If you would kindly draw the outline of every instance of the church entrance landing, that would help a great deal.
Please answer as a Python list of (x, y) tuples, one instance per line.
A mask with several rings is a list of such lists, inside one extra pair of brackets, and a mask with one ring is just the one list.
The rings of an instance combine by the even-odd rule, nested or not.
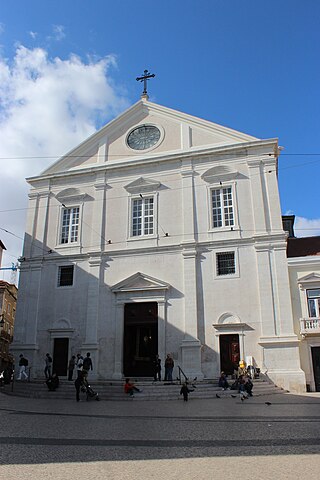
[(153, 377), (153, 360), (158, 351), (158, 306), (157, 302), (145, 302), (143, 303), (129, 303), (125, 304), (124, 313), (124, 332), (123, 371), (125, 376), (130, 377)]

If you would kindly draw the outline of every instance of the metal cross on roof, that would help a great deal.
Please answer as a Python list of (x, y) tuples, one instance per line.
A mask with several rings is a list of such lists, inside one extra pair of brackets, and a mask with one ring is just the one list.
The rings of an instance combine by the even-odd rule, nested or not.
[(144, 82), (144, 89), (142, 95), (143, 96), (147, 96), (147, 80), (148, 80), (155, 77), (155, 74), (151, 74), (147, 71), (149, 70), (144, 70), (144, 75), (140, 76), (142, 77), (137, 77), (136, 80), (139, 81)]

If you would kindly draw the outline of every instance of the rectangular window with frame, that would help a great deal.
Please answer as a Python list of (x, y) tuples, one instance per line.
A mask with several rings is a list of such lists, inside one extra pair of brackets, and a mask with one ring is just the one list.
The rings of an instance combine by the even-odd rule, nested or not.
[(320, 289), (309, 289), (311, 290), (307, 290), (307, 294), (308, 306), (309, 316), (312, 317), (320, 318)]
[(62, 244), (67, 244), (74, 243), (78, 242), (79, 232), (79, 227), (80, 207), (71, 207), (69, 208), (64, 208), (62, 212), (62, 222), (60, 242)]
[(212, 210), (212, 228), (229, 227), (234, 226), (235, 222), (234, 217), (233, 196), (232, 191), (232, 186), (227, 186), (229, 187), (225, 187), (211, 190)]
[(154, 197), (148, 197), (146, 198), (132, 199), (132, 237), (142, 236), (153, 235), (154, 231)]
[(74, 271), (74, 265), (69, 265), (67, 266), (60, 266), (58, 272), (58, 287), (67, 286), (71, 286), (73, 285)]
[(222, 252), (220, 253), (216, 253), (216, 271), (218, 276), (228, 275), (232, 275), (236, 273), (235, 254), (235, 252)]

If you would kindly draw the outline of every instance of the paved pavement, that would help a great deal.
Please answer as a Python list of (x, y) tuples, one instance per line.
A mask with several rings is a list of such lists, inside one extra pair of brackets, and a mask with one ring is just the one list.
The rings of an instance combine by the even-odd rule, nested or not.
[(320, 394), (309, 394), (298, 396), (288, 394), (251, 398), (241, 403), (239, 397), (209, 400), (190, 399), (187, 404), (182, 401), (136, 402), (135, 399), (122, 402), (94, 401), (77, 403), (70, 400), (36, 400), (0, 395), (0, 479), (56, 479), (78, 480), (83, 477), (96, 480), (123, 479), (166, 480), (186, 478), (192, 480), (248, 478), (266, 480), (273, 479), (293, 479), (302, 474), (312, 480), (320, 478)]

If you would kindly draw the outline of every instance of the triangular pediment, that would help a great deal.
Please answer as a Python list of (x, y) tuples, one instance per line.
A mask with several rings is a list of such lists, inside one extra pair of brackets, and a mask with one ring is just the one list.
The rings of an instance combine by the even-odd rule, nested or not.
[[(113, 166), (148, 158), (162, 158), (168, 155), (173, 155), (182, 153), (207, 151), (211, 148), (243, 145), (252, 143), (257, 145), (262, 141), (257, 138), (205, 120), (144, 100), (141, 100), (68, 153), (44, 171), (41, 175), (47, 175), (71, 171), (96, 168), (106, 165)], [(135, 149), (130, 147), (128, 143), (128, 135), (139, 126), (155, 126), (160, 134), (154, 145), (149, 148)]]
[(126, 292), (140, 291), (153, 290), (167, 290), (170, 286), (170, 285), (162, 281), (139, 272), (127, 278), (122, 281), (111, 287), (111, 291), (115, 293)]
[(161, 182), (150, 179), (146, 179), (142, 177), (141, 177), (136, 180), (132, 182), (125, 186), (125, 189), (130, 193), (131, 193), (154, 192), (160, 188)]
[(313, 284), (320, 285), (320, 274), (312, 272), (312, 273), (298, 279), (297, 283), (301, 285), (302, 286), (311, 285)]

